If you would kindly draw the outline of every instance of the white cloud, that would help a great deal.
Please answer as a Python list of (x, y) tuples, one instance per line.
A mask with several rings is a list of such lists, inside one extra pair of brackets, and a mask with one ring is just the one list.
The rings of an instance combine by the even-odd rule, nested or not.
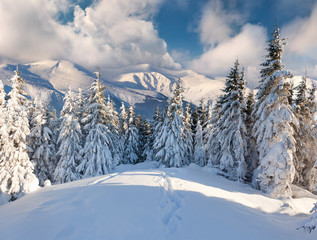
[[(225, 11), (220, 1), (216, 1), (208, 4), (205, 8), (202, 15), (199, 27), (201, 42), (205, 44), (205, 50), (203, 54), (189, 63), (187, 67), (204, 74), (210, 75), (216, 77), (227, 75), (235, 60), (239, 58), (240, 64), (245, 67), (246, 77), (250, 87), (254, 87), (257, 85), (258, 79), (259, 66), (262, 61), (265, 54), (265, 50), (267, 37), (266, 29), (262, 26), (245, 23), (244, 16), (243, 16), (231, 11)], [(240, 29), (238, 33), (234, 32)]]
[(84, 10), (77, 6), (74, 9), (74, 21), (65, 26), (55, 19), (60, 11), (67, 12), (72, 7), (67, 0), (18, 0), (12, 1), (0, 0), (0, 27), (1, 31), (0, 46), (0, 56), (9, 57), (22, 61), (34, 61), (46, 58), (67, 59), (88, 67), (94, 68), (99, 65), (108, 68), (114, 68), (134, 64), (149, 63), (161, 67), (180, 68), (167, 52), (167, 47), (165, 41), (159, 38), (151, 20), (153, 16), (158, 10), (162, 0), (106, 0), (96, 1)]
[(308, 75), (316, 79), (317, 79), (317, 73), (315, 69), (315, 66), (317, 62), (317, 29), (316, 25), (317, 21), (317, 5), (316, 3), (312, 10), (310, 16), (306, 18), (298, 18), (294, 20), (282, 28), (282, 34), (288, 38), (288, 44), (286, 48), (285, 57), (285, 62), (288, 67), (292, 70), (294, 74), (303, 75), (306, 67)]
[(200, 38), (201, 42), (206, 45), (214, 45), (219, 42), (227, 40), (233, 34), (233, 30), (231, 25), (236, 24), (241, 24), (243, 21), (243, 17), (235, 12), (227, 10), (226, 12), (223, 8), (223, 5), (221, 1), (217, 0), (218, 1), (210, 1), (204, 8), (199, 26)]
[[(311, 54), (311, 50), (317, 49), (317, 29), (316, 25), (317, 21), (317, 3), (312, 11), (311, 15), (307, 18), (300, 18), (293, 21), (289, 24), (283, 28), (283, 34), (289, 37), (289, 51), (291, 51), (300, 54)], [(317, 59), (317, 54), (313, 54), (314, 55)]]

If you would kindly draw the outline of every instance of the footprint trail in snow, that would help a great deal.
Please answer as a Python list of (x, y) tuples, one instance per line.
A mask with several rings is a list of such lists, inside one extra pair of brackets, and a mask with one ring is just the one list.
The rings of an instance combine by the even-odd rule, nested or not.
[(173, 184), (170, 178), (163, 172), (159, 178), (158, 181), (160, 188), (160, 198), (159, 202), (160, 210), (160, 220), (167, 232), (167, 236), (177, 231), (179, 227), (182, 220), (182, 218), (180, 215), (180, 210), (182, 207), (183, 195), (175, 191), (174, 192)]

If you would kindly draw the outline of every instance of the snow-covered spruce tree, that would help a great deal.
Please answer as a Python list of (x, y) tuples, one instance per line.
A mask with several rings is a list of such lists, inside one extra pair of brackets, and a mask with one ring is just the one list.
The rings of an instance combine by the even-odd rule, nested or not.
[(140, 161), (141, 156), (140, 139), (140, 135), (138, 129), (136, 125), (136, 119), (133, 105), (130, 105), (129, 110), (128, 124), (128, 128), (125, 135), (124, 152), (123, 156), (124, 162), (125, 163), (134, 164)]
[[(79, 123), (81, 127), (83, 137), (85, 137), (82, 120), (85, 116), (85, 110), (87, 106), (86, 106), (88, 99), (87, 93), (80, 88), (78, 89), (78, 93), (76, 97), (76, 105), (77, 105), (76, 109), (77, 109), (75, 114), (79, 121)], [(85, 139), (82, 139), (82, 143), (84, 140)]]
[(124, 102), (122, 101), (121, 107), (120, 107), (119, 124), (119, 131), (120, 135), (124, 137), (127, 129), (128, 127), (128, 114), (129, 114), (127, 110), (126, 109)]
[[(158, 106), (153, 117), (153, 121), (151, 125), (152, 132), (152, 136), (151, 137), (150, 142), (151, 158), (150, 158), (145, 161), (157, 161), (158, 163), (158, 160), (155, 155), (157, 150), (157, 149), (154, 148), (154, 144), (158, 145), (156, 138), (157, 140), (157, 136), (160, 136), (162, 132), (162, 127), (164, 120), (163, 114), (165, 116), (163, 113), (164, 109), (162, 112)], [(156, 147), (160, 148), (162, 147), (161, 143)]]
[(198, 122), (197, 122), (197, 123), (195, 139), (194, 148), (194, 158), (193, 162), (202, 167), (205, 166), (206, 162), (206, 157), (204, 148), (203, 143), (203, 132), (202, 127), (199, 120)]
[(246, 103), (245, 114), (246, 112), (246, 123), (245, 121), (247, 132), (246, 136), (247, 142), (247, 153), (246, 160), (247, 168), (246, 181), (250, 182), (252, 181), (253, 173), (257, 166), (255, 161), (252, 160), (256, 157), (255, 146), (255, 141), (252, 136), (252, 130), (254, 122), (254, 119), (252, 113), (254, 109), (255, 100), (253, 91), (251, 90), (247, 96)]
[(119, 115), (115, 108), (114, 102), (110, 99), (110, 96), (108, 96), (106, 103), (107, 110), (106, 113), (105, 117), (108, 124), (108, 127), (112, 129), (113, 132), (117, 134), (119, 130), (119, 119), (118, 115)]
[(89, 90), (90, 94), (86, 110), (85, 111), (85, 118), (82, 120), (84, 125), (84, 129), (87, 134), (84, 145), (84, 147), (81, 152), (81, 154), (83, 157), (82, 161), (76, 170), (84, 176), (82, 177), (88, 177), (106, 174), (110, 172), (114, 168), (116, 164), (113, 158), (111, 148), (115, 143), (111, 142), (113, 138), (111, 135), (112, 133), (107, 125), (107, 122), (105, 118), (107, 109), (105, 99), (103, 92), (105, 88), (100, 82), (100, 77), (101, 75), (98, 71), (96, 74), (97, 77), (90, 87)]
[(244, 74), (239, 72), (239, 63), (237, 59), (226, 80), (226, 87), (222, 90), (224, 94), (225, 103), (221, 105), (221, 109), (218, 114), (221, 116), (217, 122), (218, 133), (217, 138), (220, 144), (220, 152), (218, 156), (219, 167), (225, 174), (229, 178), (236, 180), (244, 181), (247, 173), (247, 168), (245, 158), (247, 154), (246, 131), (245, 121), (246, 119), (245, 114), (244, 95), (245, 85)]
[(223, 95), (222, 95), (220, 96), (219, 96), (215, 105), (212, 110), (212, 116), (207, 125), (210, 130), (205, 136), (205, 145), (204, 143), (206, 153), (207, 165), (210, 166), (215, 167), (219, 166), (220, 162), (221, 144), (220, 144), (218, 136), (220, 131), (219, 120), (221, 117), (221, 109), (223, 104), (225, 104), (225, 99)]
[(253, 129), (253, 137), (256, 143), (258, 166), (254, 173), (253, 180), (253, 186), (267, 193), (271, 196), (276, 198), (281, 197), (287, 197), (293, 195), (290, 184), (294, 181), (295, 170), (293, 161), (295, 154), (294, 126), (298, 127), (298, 121), (290, 104), (288, 98), (290, 94), (290, 86), (289, 82), (292, 76), (288, 71), (285, 71), (281, 59), (282, 59), (283, 45), (285, 45), (285, 40), (280, 38), (279, 28), (276, 28), (273, 33), (273, 38), (268, 41), (266, 60), (262, 65), (260, 86), (256, 96), (257, 100), (254, 106), (254, 110), (253, 114), (255, 121)]
[(208, 140), (209, 135), (212, 130), (212, 112), (213, 114), (212, 100), (208, 100), (206, 106), (206, 114), (205, 127), (202, 127), (203, 131), (203, 145), (205, 146)]
[(63, 183), (78, 180), (81, 178), (77, 168), (81, 161), (82, 157), (80, 153), (82, 149), (81, 141), (82, 137), (82, 133), (78, 118), (76, 114), (78, 110), (77, 99), (73, 91), (69, 89), (64, 98), (64, 104), (63, 108), (61, 112), (61, 123), (60, 132), (58, 140), (59, 145), (58, 152), (59, 160), (55, 171), (54, 178), (57, 183)]
[[(296, 111), (296, 115), (299, 121), (299, 126), (296, 130), (296, 154), (294, 158), (295, 174), (293, 183), (301, 186), (313, 192), (316, 192), (317, 172), (315, 168), (315, 164), (317, 155), (316, 151), (317, 143), (315, 139), (316, 129), (312, 126), (315, 126), (316, 122), (314, 118), (314, 99), (310, 99), (311, 93), (309, 94), (307, 87), (307, 76), (304, 76), (301, 82), (295, 89), (297, 92), (295, 102)], [(313, 94), (314, 97), (314, 90), (312, 90)]]
[(156, 136), (153, 147), (155, 154), (155, 158), (161, 165), (169, 167), (181, 167), (186, 164), (185, 157), (186, 147), (184, 143), (184, 139), (183, 132), (185, 127), (183, 121), (183, 116), (182, 99), (183, 89), (181, 84), (181, 80), (179, 79), (175, 88), (173, 97), (169, 100), (169, 104), (166, 116), (163, 123)]
[(12, 89), (8, 96), (9, 98), (7, 103), (5, 125), (5, 129), (2, 148), (6, 151), (2, 151), (1, 162), (0, 175), (1, 191), (8, 194), (11, 194), (13, 200), (26, 193), (36, 190), (38, 187), (39, 182), (33, 171), (34, 168), (28, 156), (27, 149), (27, 137), (30, 132), (27, 115), (26, 98), (22, 89), (23, 79), (19, 76), (20, 72), (16, 70), (14, 75), (11, 80), (12, 82)]
[(188, 103), (185, 108), (185, 113), (183, 123), (184, 121), (184, 129), (183, 133), (184, 143), (186, 148), (185, 157), (184, 162), (185, 160), (185, 165), (189, 165), (193, 160), (194, 144), (193, 138), (193, 134), (191, 128), (191, 107), (189, 103)]
[(203, 133), (204, 135), (204, 130), (207, 124), (208, 119), (208, 115), (206, 107), (203, 100), (204, 99), (200, 100), (199, 106), (197, 112), (198, 110), (198, 119), (199, 117), (201, 128), (202, 126)]
[(139, 124), (137, 124), (137, 126), (140, 138), (140, 151), (141, 155), (140, 162), (146, 161), (152, 161), (153, 156), (152, 155), (152, 148), (151, 150), (152, 142), (152, 132), (151, 125), (145, 118), (140, 115), (139, 114), (138, 119)]
[[(1, 174), (6, 174), (6, 172), (2, 173), (1, 172), (1, 169), (3, 169), (3, 166), (5, 162), (3, 157), (1, 157), (5, 154), (5, 150), (3, 147), (4, 142), (7, 138), (7, 130), (5, 122), (6, 122), (6, 112), (7, 114), (6, 107), (6, 95), (2, 81), (0, 79), (0, 172)], [(0, 178), (1, 180), (1, 176), (0, 174)], [(0, 191), (1, 193), (1, 189), (0, 187)]]
[(48, 107), (46, 103), (44, 106), (44, 119), (45, 123), (43, 131), (44, 139), (44, 146), (43, 150), (44, 154), (44, 160), (48, 165), (48, 178), (52, 183), (54, 180), (54, 174), (58, 163), (57, 154), (57, 144), (59, 132), (59, 127), (61, 126), (56, 126), (59, 122), (57, 118), (55, 113), (55, 109), (51, 110)]
[(317, 202), (316, 202), (310, 212), (312, 214), (309, 221), (304, 225), (301, 228), (310, 233), (317, 228)]
[(54, 162), (56, 152), (55, 151), (55, 147), (52, 141), (52, 136), (53, 134), (48, 125), (48, 118), (49, 116), (43, 107), (42, 103), (39, 99), (35, 99), (34, 103), (35, 105), (33, 115), (32, 113), (31, 126), (32, 126), (29, 139), (31, 142), (30, 148), (32, 149), (32, 153), (31, 160), (33, 162), (35, 175), (39, 178), (40, 186), (44, 186), (44, 181), (48, 179), (53, 182), (52, 169), (52, 165), (55, 165), (55, 160)]
[(199, 118), (198, 113), (197, 107), (196, 106), (192, 104), (191, 109), (191, 130), (193, 134), (193, 141), (194, 139), (196, 134), (197, 122)]
[[(0, 81), (0, 155), (1, 157), (2, 147), (2, 131), (4, 131), (5, 125), (4, 126), (5, 121), (6, 103), (6, 93), (5, 93), (3, 84), (1, 80)], [(0, 160), (0, 165), (1, 163), (1, 158)]]
[(110, 99), (109, 95), (106, 102), (106, 116), (105, 114), (106, 123), (111, 133), (108, 137), (111, 137), (111, 141), (109, 142), (109, 146), (112, 154), (114, 167), (115, 166), (117, 166), (121, 161), (123, 154), (123, 146), (121, 140), (120, 142), (121, 138), (119, 132), (119, 119), (117, 110), (116, 110), (114, 102)]

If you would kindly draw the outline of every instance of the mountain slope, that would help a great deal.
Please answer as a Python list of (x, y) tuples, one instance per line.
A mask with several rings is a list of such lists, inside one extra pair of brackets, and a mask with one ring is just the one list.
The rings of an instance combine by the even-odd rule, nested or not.
[(302, 190), (297, 192), (300, 198), (280, 200), (272, 199), (246, 185), (228, 180), (217, 175), (213, 169), (203, 169), (194, 165), (180, 169), (160, 169), (148, 170), (150, 163), (144, 163), (133, 167), (121, 166), (115, 173), (65, 184), (42, 188), (14, 202), (0, 206), (0, 230), (2, 239), (141, 239), (267, 239), (316, 239), (317, 231), (309, 234), (297, 229), (308, 216), (306, 215), (316, 200), (316, 197)]
[[(178, 78), (182, 78), (185, 90), (184, 96), (186, 101), (192, 102), (198, 104), (199, 100), (203, 98), (208, 99), (214, 99), (219, 93), (224, 84), (223, 81), (213, 80), (189, 70), (175, 71), (151, 67), (150, 65), (144, 64), (121, 69), (103, 70), (102, 80), (106, 87), (106, 95), (108, 95), (117, 103), (117, 107), (121, 106), (121, 101), (130, 104), (136, 105), (137, 112), (151, 118), (157, 106), (163, 106), (167, 98), (172, 95), (173, 89)], [(29, 64), (19, 65), (19, 70), (26, 83), (25, 88), (28, 94), (33, 98), (37, 97), (55, 108), (59, 111), (63, 104), (62, 97), (69, 87), (76, 91), (78, 88), (87, 89), (95, 78), (94, 73), (72, 62), (65, 61), (46, 60)], [(17, 65), (11, 64), (5, 64), (0, 66), (0, 79), (4, 81), (7, 90), (9, 92), (10, 80)]]
[[(225, 79), (212, 79), (190, 70), (170, 70), (151, 66), (147, 64), (140, 64), (142, 65), (131, 66), (120, 69), (106, 69), (102, 70), (102, 81), (106, 87), (105, 96), (109, 95), (116, 104), (117, 109), (121, 106), (121, 100), (127, 104), (134, 104), (136, 108), (136, 112), (145, 116), (151, 119), (157, 106), (162, 108), (166, 103), (167, 98), (171, 96), (177, 80), (181, 78), (183, 83), (184, 91), (184, 100), (198, 105), (200, 100), (214, 100), (222, 93), (221, 91), (224, 87)], [(87, 89), (93, 81), (95, 77), (94, 73), (72, 62), (66, 61), (45, 60), (43, 61), (22, 65), (18, 65), (22, 76), (26, 82), (25, 87), (27, 93), (33, 98), (37, 97), (59, 111), (61, 110), (63, 103), (63, 96), (69, 87), (76, 91), (80, 88)], [(3, 80), (8, 93), (11, 84), (9, 80), (17, 66), (13, 64), (0, 65), (0, 80)], [(295, 85), (302, 77), (294, 77)]]

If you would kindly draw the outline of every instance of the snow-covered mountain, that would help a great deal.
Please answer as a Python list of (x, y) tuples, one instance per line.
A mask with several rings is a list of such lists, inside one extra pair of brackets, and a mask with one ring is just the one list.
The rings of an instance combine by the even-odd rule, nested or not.
[[(205, 76), (189, 70), (176, 71), (151, 67), (150, 65), (144, 64), (121, 69), (110, 69), (102, 70), (102, 80), (106, 87), (106, 95), (108, 95), (120, 106), (121, 101), (135, 105), (138, 112), (151, 118), (157, 105), (164, 105), (167, 98), (172, 94), (173, 88), (177, 80), (181, 77), (185, 90), (185, 101), (192, 102), (196, 105), (202, 99), (215, 99), (224, 85), (224, 81), (210, 79)], [(18, 65), (22, 76), (26, 83), (25, 88), (28, 94), (33, 98), (37, 97), (60, 110), (63, 103), (62, 101), (63, 95), (69, 87), (76, 91), (78, 88), (87, 89), (94, 79), (94, 73), (78, 65), (68, 61), (62, 61), (47, 60), (28, 64)], [(10, 80), (17, 65), (13, 64), (0, 65), (0, 78), (7, 86), (7, 91), (10, 85)]]
[[(137, 112), (149, 118), (152, 117), (157, 106), (163, 107), (166, 103), (166, 99), (172, 95), (173, 89), (178, 79), (182, 79), (184, 90), (184, 100), (198, 105), (200, 100), (214, 100), (221, 94), (221, 90), (224, 86), (225, 78), (219, 79), (212, 79), (190, 70), (170, 70), (161, 68), (153, 67), (147, 64), (132, 66), (119, 69), (102, 69), (102, 79), (103, 83), (106, 87), (106, 94), (112, 98), (118, 108), (121, 106), (121, 100), (128, 104), (134, 104)], [(94, 73), (72, 62), (66, 61), (45, 60), (28, 64), (19, 64), (19, 70), (26, 83), (25, 88), (26, 92), (33, 98), (37, 97), (60, 111), (62, 107), (64, 94), (69, 87), (76, 91), (80, 88), (87, 89), (93, 81), (95, 77)], [(17, 66), (16, 64), (4, 64), (0, 66), (0, 79), (4, 82), (7, 92), (10, 88), (10, 83), (9, 79), (13, 76), (13, 72)], [(295, 81), (295, 85), (302, 77), (294, 77)]]
[(316, 196), (304, 190), (298, 188), (293, 190), (295, 194), (291, 199), (273, 199), (247, 185), (237, 182), (230, 181), (218, 175), (216, 169), (204, 168), (193, 165), (185, 168), (153, 169), (153, 163), (148, 162), (133, 166), (127, 165), (122, 165), (112, 174), (91, 178), (64, 184), (45, 187), (27, 195), (16, 201), (0, 206), (0, 238), (13, 240), (26, 239), (70, 239), (82, 240), (94, 239), (118, 239), (122, 240), (141, 239), (161, 240), (168, 239), (182, 240), (187, 239), (231, 239), (258, 240), (277, 239), (282, 240), (317, 239), (317, 230), (310, 234), (298, 228), (303, 225), (309, 217), (308, 213), (316, 200)]

